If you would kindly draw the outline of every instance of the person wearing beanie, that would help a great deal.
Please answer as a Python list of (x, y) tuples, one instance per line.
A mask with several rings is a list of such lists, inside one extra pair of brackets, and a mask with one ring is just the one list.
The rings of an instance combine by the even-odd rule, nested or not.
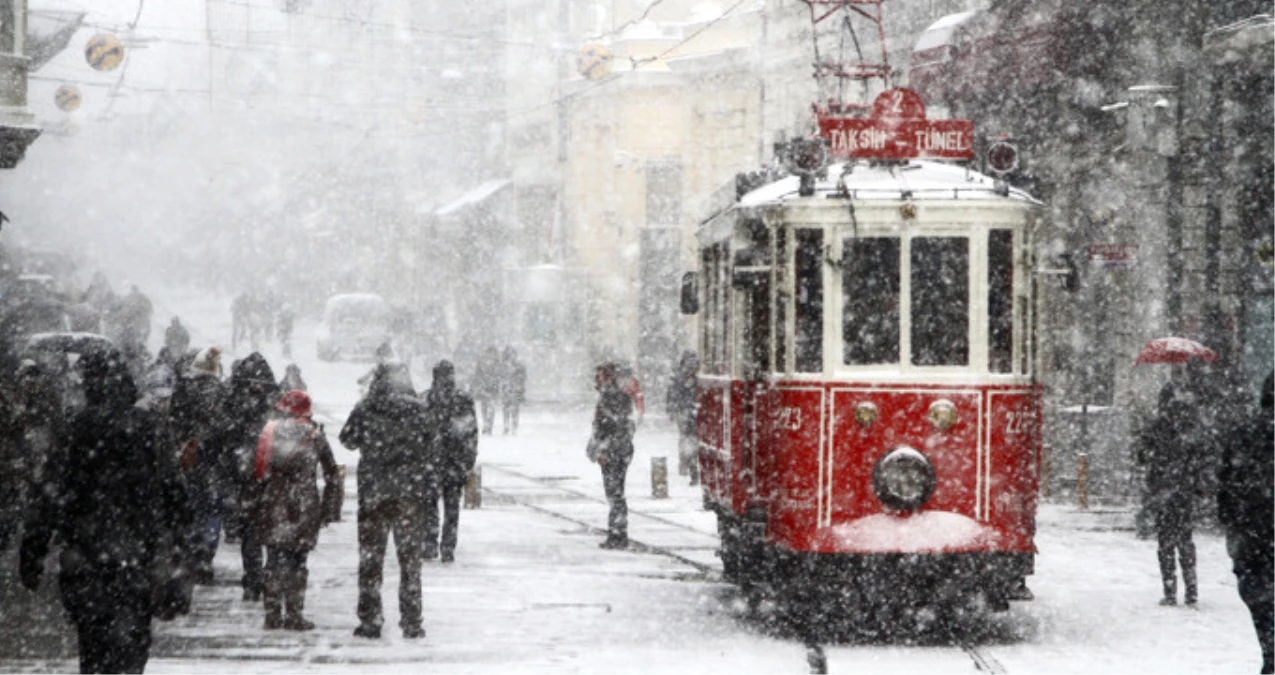
[(171, 426), (194, 515), (190, 537), (193, 577), (196, 582), (207, 585), (213, 582), (213, 561), (218, 545), (224, 517), (224, 506), (221, 485), (221, 464), (218, 460), (214, 438), (222, 424), (224, 397), (220, 374), (221, 350), (216, 347), (208, 347), (199, 351), (178, 379), (170, 403)]
[[(323, 430), (311, 420), (311, 400), (305, 392), (294, 390), (285, 393), (274, 407), (285, 416), (267, 423), (258, 438), (252, 475), (256, 496), (251, 517), (260, 542), (266, 546), (263, 592), (265, 611), (265, 629), (311, 630), (315, 625), (304, 617), (304, 610), (308, 577), (307, 558), (316, 545), (319, 529), (329, 522), (323, 505), (331, 501), (330, 495), (338, 489), (339, 472)], [(316, 466), (322, 469), (324, 486), (322, 499), (316, 483)]]
[(353, 631), (356, 637), (379, 639), (384, 619), (381, 598), (384, 557), (389, 537), (392, 532), (400, 570), (399, 599), (400, 626), (404, 637), (417, 640), (425, 635), (422, 623), (421, 576), (428, 452), (425, 406), (416, 396), (396, 393), (392, 372), (387, 364), (380, 364), (375, 369), (366, 394), (352, 410), (340, 433), (340, 441), (345, 448), (360, 454), (357, 471), (359, 571), (357, 613), (360, 625)]
[[(460, 504), (462, 493), (477, 457), (478, 425), (475, 403), (470, 395), (456, 387), (454, 367), (450, 361), (442, 360), (434, 367), (432, 387), (425, 396), (427, 410), (430, 466), (426, 483), (424, 557), (430, 559), (440, 556), (443, 563), (453, 562), (458, 539)], [(444, 506), (440, 527), (439, 507), (440, 497)]]
[(181, 611), (160, 600), (161, 580), (151, 574), (162, 557), (175, 554), (187, 530), (190, 511), (170, 449), (161, 442), (159, 415), (135, 405), (137, 390), (119, 351), (103, 354), (89, 353), (80, 361), (87, 404), (69, 424), (68, 449), (63, 466), (58, 467), (55, 489), (39, 492), (29, 510), (19, 556), (20, 582), (31, 591), (39, 589), (45, 558), (56, 535), (61, 545), (58, 585), (68, 616), (77, 628), (80, 672), (143, 672), (149, 656), (152, 618), (157, 610), (161, 618), (172, 618)]

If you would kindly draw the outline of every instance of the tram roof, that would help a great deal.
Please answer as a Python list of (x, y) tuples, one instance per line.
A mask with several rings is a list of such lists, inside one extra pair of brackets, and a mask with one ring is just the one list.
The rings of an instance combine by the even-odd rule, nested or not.
[[(815, 196), (820, 198), (839, 191), (839, 183), (843, 180), (851, 198), (857, 200), (1001, 200), (1041, 204), (1027, 192), (1001, 184), (997, 179), (964, 167), (922, 160), (911, 160), (906, 163), (888, 164), (872, 164), (865, 161), (855, 161), (829, 165), (824, 178), (816, 179)], [(736, 206), (748, 207), (799, 199), (799, 176), (792, 175), (762, 186), (742, 196)]]

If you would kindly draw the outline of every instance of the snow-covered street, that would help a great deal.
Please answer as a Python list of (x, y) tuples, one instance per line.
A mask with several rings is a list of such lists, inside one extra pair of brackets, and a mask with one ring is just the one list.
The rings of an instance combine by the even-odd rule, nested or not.
[[(462, 510), (460, 543), (455, 564), (427, 563), (423, 574), (426, 639), (405, 641), (397, 629), (397, 569), (392, 552), (385, 561), (385, 637), (372, 641), (356, 638), (355, 455), (337, 447), (337, 461), (347, 466), (344, 519), (324, 530), (310, 561), (308, 612), (318, 628), (310, 633), (262, 630), (262, 605), (241, 600), (239, 550), (224, 543), (216, 558), (216, 584), (196, 589), (194, 612), (171, 622), (156, 622), (149, 672), (306, 672), (320, 670), (473, 673), (795, 673), (809, 672), (807, 645), (751, 616), (739, 592), (719, 580), (715, 520), (701, 506), (699, 492), (671, 469), (668, 499), (652, 498), (651, 459), (666, 456), (675, 465), (676, 432), (650, 402), (637, 438), (637, 454), (628, 477), (633, 548), (622, 552), (599, 550), (606, 514), (599, 471), (583, 457), (591, 409), (531, 405), (517, 434), (482, 436), (479, 448), (484, 490), (482, 508)], [(1199, 608), (1161, 607), (1154, 541), (1136, 539), (1129, 508), (1096, 508), (1084, 512), (1068, 504), (1050, 503), (1040, 510), (1036, 575), (1028, 580), (1037, 598), (987, 620), (980, 633), (991, 635), (967, 650), (958, 645), (909, 644), (906, 640), (822, 645), (829, 673), (894, 672), (1122, 673), (1251, 672), (1261, 660), (1247, 612), (1238, 597), (1222, 539), (1214, 533), (1196, 532), (1200, 564)], [(74, 633), (60, 622), (49, 583), (33, 598), (15, 582), (11, 553), (3, 559), (4, 637), (0, 639), (0, 671), (70, 671), (76, 668)], [(355, 381), (367, 364), (319, 362), (314, 355), (311, 323), (300, 324), (294, 350), (331, 441), (358, 395)], [(164, 325), (175, 304), (198, 344), (227, 343), (229, 319), (217, 299), (179, 297), (157, 302), (156, 325)], [(286, 365), (276, 344), (262, 346), (277, 373)], [(416, 387), (426, 389), (429, 380), (418, 363)]]

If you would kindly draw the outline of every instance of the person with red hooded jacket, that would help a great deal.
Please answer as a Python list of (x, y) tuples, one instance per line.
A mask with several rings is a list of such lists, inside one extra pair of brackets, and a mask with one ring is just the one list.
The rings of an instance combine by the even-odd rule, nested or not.
[[(266, 612), (265, 629), (311, 630), (315, 625), (303, 616), (308, 573), (306, 565), (309, 552), (314, 549), (320, 528), (334, 518), (326, 506), (338, 492), (339, 472), (323, 430), (311, 420), (311, 400), (305, 392), (294, 390), (284, 394), (275, 407), (285, 415), (266, 424), (258, 440), (253, 473), (257, 493), (252, 517), (267, 554), (263, 577), (263, 599)], [(324, 490), (322, 499), (316, 483), (316, 465), (323, 470)]]

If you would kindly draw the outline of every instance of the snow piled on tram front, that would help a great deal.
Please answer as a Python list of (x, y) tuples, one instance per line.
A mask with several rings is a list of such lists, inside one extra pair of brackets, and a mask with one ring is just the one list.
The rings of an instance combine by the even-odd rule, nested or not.
[(821, 544), (832, 544), (839, 553), (929, 553), (985, 550), (996, 542), (996, 531), (962, 515), (943, 511), (925, 511), (907, 515), (877, 514), (827, 528), (818, 535)]
[[(912, 200), (991, 199), (1004, 199), (1034, 203), (1039, 203), (1024, 191), (1013, 188), (998, 187), (997, 179), (964, 167), (928, 161), (912, 160), (906, 164), (886, 165), (860, 161), (829, 165), (825, 177), (816, 181), (816, 194), (822, 198), (837, 191), (839, 181), (843, 179), (853, 199), (870, 200), (902, 200), (908, 192)], [(799, 176), (792, 175), (755, 189), (741, 197), (738, 205), (746, 207), (789, 200), (798, 198)], [(851, 172), (844, 173), (848, 166)]]

